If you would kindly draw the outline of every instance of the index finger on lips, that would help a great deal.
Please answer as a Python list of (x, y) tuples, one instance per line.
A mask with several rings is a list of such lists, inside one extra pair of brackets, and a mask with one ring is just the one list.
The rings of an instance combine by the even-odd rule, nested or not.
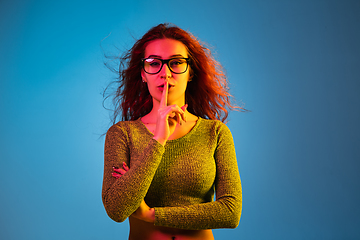
[(167, 105), (168, 89), (168, 83), (166, 80), (164, 86), (162, 94), (162, 96), (160, 104), (160, 107), (166, 107)]

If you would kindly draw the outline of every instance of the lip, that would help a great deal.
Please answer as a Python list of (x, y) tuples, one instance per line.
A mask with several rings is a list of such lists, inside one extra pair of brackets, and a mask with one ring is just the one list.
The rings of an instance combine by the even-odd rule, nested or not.
[[(164, 87), (165, 84), (161, 84), (163, 85), (159, 85), (157, 88), (161, 91), (163, 91)], [(168, 86), (168, 90), (169, 90), (173, 87), (175, 86), (170, 84)]]

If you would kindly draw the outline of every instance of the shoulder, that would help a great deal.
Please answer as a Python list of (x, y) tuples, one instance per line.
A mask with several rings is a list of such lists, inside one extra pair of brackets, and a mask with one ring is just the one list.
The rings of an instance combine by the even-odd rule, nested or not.
[(211, 129), (217, 132), (221, 132), (223, 131), (230, 132), (230, 130), (227, 125), (219, 120), (215, 120), (209, 119), (199, 118), (200, 123), (199, 124), (200, 127), (204, 129)]
[(136, 132), (143, 131), (143, 129), (141, 125), (140, 119), (136, 120), (130, 121), (121, 121), (111, 126), (108, 130), (106, 136), (117, 135), (119, 134), (124, 135), (128, 135), (135, 131)]
[(214, 139), (212, 140), (219, 139), (224, 139), (222, 138), (232, 139), (232, 135), (227, 125), (222, 122), (218, 120), (214, 120), (201, 118), (199, 116), (199, 119), (194, 130), (195, 133), (193, 137), (201, 139), (205, 138)]
[(117, 141), (131, 142), (133, 144), (138, 144), (142, 142), (147, 142), (151, 137), (152, 139), (152, 135), (147, 129), (140, 119), (132, 121), (121, 121), (115, 124), (109, 128), (106, 135), (106, 139)]
[(136, 120), (130, 121), (120, 121), (113, 125), (108, 129), (108, 132), (118, 131), (125, 130), (140, 128), (140, 119)]

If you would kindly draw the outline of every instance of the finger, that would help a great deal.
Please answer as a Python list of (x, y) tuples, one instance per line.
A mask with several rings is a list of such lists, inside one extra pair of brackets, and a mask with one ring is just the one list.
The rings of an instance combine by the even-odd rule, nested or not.
[(123, 162), (123, 167), (126, 172), (127, 170), (128, 172), (129, 168), (126, 164), (127, 163)]
[(127, 172), (123, 169), (119, 168), (113, 168), (113, 169), (116, 173), (120, 173), (122, 175), (126, 173)]
[(177, 123), (180, 125), (182, 125), (182, 119), (181, 115), (182, 114), (176, 113)]
[(164, 109), (164, 114), (168, 115), (171, 118), (179, 118), (179, 120), (183, 120), (186, 121), (185, 116), (184, 106), (180, 108), (178, 105), (171, 105), (170, 107), (169, 105), (167, 109)]
[(185, 104), (185, 105), (180, 108), (185, 112), (188, 106), (188, 104)]
[(116, 178), (117, 179), (118, 179), (122, 176), (120, 174), (116, 173), (112, 173), (112, 176)]
[(160, 107), (166, 107), (167, 105), (168, 89), (168, 81), (165, 81), (165, 82), (164, 86), (161, 100), (160, 105)]
[(186, 109), (187, 111), (188, 104), (186, 104), (180, 108), (185, 112), (181, 115), (182, 117), (182, 118), (186, 123), (187, 120), (185, 115)]

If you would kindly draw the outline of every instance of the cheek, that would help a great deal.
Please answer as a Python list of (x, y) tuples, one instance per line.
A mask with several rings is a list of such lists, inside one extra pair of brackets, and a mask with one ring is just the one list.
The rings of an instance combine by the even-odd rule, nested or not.
[(185, 90), (190, 79), (190, 75), (188, 74), (186, 74), (181, 80), (181, 85), (184, 86)]
[(144, 75), (144, 78), (143, 79), (147, 82), (143, 84), (146, 84), (149, 92), (152, 97), (158, 98), (158, 97), (162, 95), (160, 94), (159, 93), (157, 87), (158, 86), (154, 83), (156, 82), (153, 76), (149, 75)]

